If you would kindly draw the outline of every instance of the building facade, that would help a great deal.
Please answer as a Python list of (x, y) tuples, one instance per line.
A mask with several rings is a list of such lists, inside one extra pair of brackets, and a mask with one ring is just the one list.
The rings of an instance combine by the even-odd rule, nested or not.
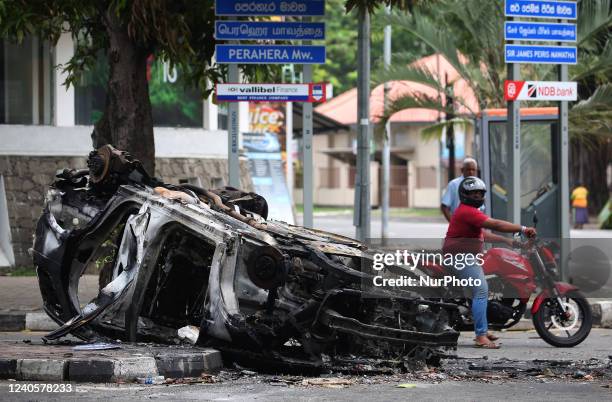
[[(41, 213), (46, 190), (57, 170), (67, 168), (84, 168), (87, 154), (92, 150), (91, 135), (93, 125), (102, 113), (104, 101), (104, 59), (102, 54), (98, 64), (74, 86), (68, 87), (64, 85), (66, 74), (60, 66), (68, 61), (74, 53), (74, 44), (70, 34), (63, 34), (55, 47), (34, 37), (27, 38), (19, 45), (0, 39), (0, 267), (32, 265), (28, 250), (31, 246), (36, 221)], [(169, 183), (188, 182), (207, 187), (219, 187), (227, 184), (227, 111), (182, 86), (180, 80), (180, 71), (170, 68), (168, 64), (151, 59), (148, 70), (150, 95), (153, 111), (156, 154), (156, 176)], [(240, 103), (240, 127), (248, 131), (248, 103)], [(252, 183), (244, 160), (241, 167), (242, 188), (251, 189)]]
[[(428, 208), (439, 208), (441, 194), (447, 184), (448, 158), (444, 134), (439, 138), (428, 138), (423, 135), (423, 130), (444, 119), (444, 115), (434, 110), (416, 108), (403, 110), (393, 115), (390, 120), (391, 134), (390, 139), (391, 157), (389, 194), (391, 207)], [(357, 131), (357, 89), (353, 88), (314, 109), (319, 113), (352, 128), (348, 131), (339, 131), (316, 137), (313, 146), (315, 154), (315, 203), (323, 205), (351, 206), (354, 202), (354, 192)], [(456, 94), (461, 94), (463, 102), (457, 108), (458, 115), (475, 116), (478, 112), (478, 106), (473, 93), (451, 65), (442, 56), (431, 55), (413, 63), (424, 68), (434, 75), (450, 81)], [(384, 110), (384, 89), (382, 84), (372, 90), (370, 98), (370, 121), (375, 125), (373, 141), (371, 145), (372, 153), (371, 172), (372, 206), (379, 205), (382, 177), (381, 161), (382, 137), (379, 122)], [(474, 155), (474, 125), (458, 125), (454, 126), (455, 136), (456, 174), (460, 174), (459, 168), (463, 157)], [(443, 99), (444, 95), (427, 86), (409, 81), (391, 82), (389, 97), (393, 99), (404, 94), (422, 94)]]

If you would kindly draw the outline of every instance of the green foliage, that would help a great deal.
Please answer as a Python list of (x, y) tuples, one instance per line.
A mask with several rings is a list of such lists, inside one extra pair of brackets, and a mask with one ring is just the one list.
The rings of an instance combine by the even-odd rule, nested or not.
[[(476, 96), (480, 109), (505, 106), (503, 95), (503, 82), (506, 77), (503, 46), (503, 2), (472, 0), (441, 0), (433, 4), (426, 4), (416, 7), (411, 14), (395, 13), (386, 20), (396, 28), (401, 28), (423, 41), (434, 52), (443, 55), (468, 84)], [(590, 101), (583, 101), (570, 110), (571, 134), (577, 136), (589, 134), (609, 136), (611, 132), (612, 110), (609, 106), (611, 94), (607, 87), (597, 88), (609, 84), (612, 73), (612, 6), (610, 0), (581, 0), (579, 4), (578, 34), (579, 64), (570, 67), (570, 79), (578, 81), (580, 99), (595, 98)], [(404, 80), (420, 83), (441, 92), (445, 86), (442, 78), (425, 69), (409, 64), (417, 59), (402, 53), (393, 57), (394, 65), (388, 70), (380, 69), (374, 74), (376, 83)], [(393, 99), (388, 110), (382, 118), (383, 124), (395, 113), (406, 108), (419, 107), (444, 111), (444, 98), (415, 93)], [(550, 65), (521, 65), (522, 80), (556, 80), (556, 69)], [(441, 136), (442, 128), (450, 123), (435, 124), (428, 133), (436, 132)], [(454, 94), (455, 103), (467, 106), (459, 94)], [(474, 118), (477, 112), (472, 110), (469, 117)], [(602, 104), (607, 105), (608, 109), (600, 109)]]
[[(127, 32), (129, 39), (145, 50), (175, 65), (190, 67), (185, 69), (184, 84), (200, 90), (207, 97), (213, 89), (211, 83), (223, 81), (226, 68), (212, 64), (215, 42), (214, 35), (214, 0), (195, 1), (179, 0), (52, 0), (46, 1), (4, 0), (0, 9), (0, 36), (21, 42), (26, 35), (37, 35), (55, 44), (62, 32), (70, 31), (77, 40), (74, 57), (62, 68), (69, 73), (66, 83), (72, 85), (88, 70), (95, 66), (99, 52), (109, 53), (109, 18), (116, 17)], [(275, 65), (245, 66), (245, 74), (253, 80), (261, 80), (278, 75), (279, 70)]]
[[(329, 82), (333, 85), (335, 95), (355, 87), (357, 83), (357, 36), (358, 20), (357, 9), (347, 13), (345, 6), (345, 0), (326, 0), (326, 33), (327, 61), (325, 65), (317, 66), (314, 70), (314, 80), (318, 82)], [(414, 58), (419, 58), (426, 54), (427, 47), (412, 35), (401, 29), (394, 29), (392, 33), (392, 44), (394, 52), (402, 51)], [(381, 8), (374, 8), (372, 18), (371, 55), (374, 62), (382, 63), (383, 49), (383, 38), (382, 26), (385, 14)]]

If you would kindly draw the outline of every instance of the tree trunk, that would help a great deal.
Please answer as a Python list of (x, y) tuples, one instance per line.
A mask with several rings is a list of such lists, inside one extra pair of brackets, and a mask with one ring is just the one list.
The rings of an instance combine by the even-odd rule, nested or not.
[(120, 23), (114, 13), (108, 12), (104, 19), (109, 39), (108, 59), (109, 67), (109, 76), (104, 114), (96, 124), (92, 136), (93, 143), (95, 148), (109, 143), (118, 149), (127, 151), (142, 162), (144, 167), (151, 175), (155, 175), (155, 151), (152, 115), (146, 72), (148, 55), (152, 52), (147, 48), (136, 43), (129, 37), (125, 26)]
[[(447, 128), (446, 136), (447, 146), (449, 154), (448, 163), (449, 161), (448, 172), (448, 182), (452, 181), (455, 177), (455, 164), (456, 166), (455, 157), (454, 124), (450, 124)], [(451, 118), (455, 118), (452, 115)]]

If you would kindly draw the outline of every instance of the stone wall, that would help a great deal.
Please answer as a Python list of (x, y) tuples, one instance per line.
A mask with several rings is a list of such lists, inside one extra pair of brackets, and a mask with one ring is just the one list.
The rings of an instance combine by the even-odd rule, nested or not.
[[(15, 257), (15, 266), (29, 266), (33, 264), (27, 249), (32, 247), (36, 223), (42, 212), (43, 202), (48, 186), (52, 182), (57, 171), (66, 168), (81, 169), (86, 167), (86, 157), (34, 156), (1, 155), (0, 160), (0, 174), (4, 179), (12, 246)], [(156, 176), (166, 182), (176, 184), (182, 179), (190, 179), (199, 178), (199, 183), (206, 188), (225, 185), (228, 174), (227, 159), (171, 158), (158, 158), (156, 162)], [(241, 188), (252, 191), (252, 184), (246, 161), (241, 161)]]

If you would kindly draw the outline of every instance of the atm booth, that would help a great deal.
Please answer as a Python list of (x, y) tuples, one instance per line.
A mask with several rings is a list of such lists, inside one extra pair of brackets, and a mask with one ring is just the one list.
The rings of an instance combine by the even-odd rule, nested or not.
[[(538, 221), (537, 228), (539, 237), (553, 239), (561, 239), (561, 213), (560, 209), (561, 199), (559, 157), (560, 138), (558, 126), (558, 109), (554, 107), (543, 107), (539, 108), (520, 108), (521, 128), (520, 167), (520, 195), (521, 225), (531, 225), (534, 211), (537, 211)], [(478, 122), (480, 135), (477, 153), (480, 157), (481, 165), (481, 176), (486, 183), (489, 190), (486, 200), (486, 209), (493, 218), (508, 220), (508, 197), (507, 188), (512, 179), (512, 168), (509, 148), (512, 144), (507, 127), (507, 109), (490, 109), (482, 112)]]

